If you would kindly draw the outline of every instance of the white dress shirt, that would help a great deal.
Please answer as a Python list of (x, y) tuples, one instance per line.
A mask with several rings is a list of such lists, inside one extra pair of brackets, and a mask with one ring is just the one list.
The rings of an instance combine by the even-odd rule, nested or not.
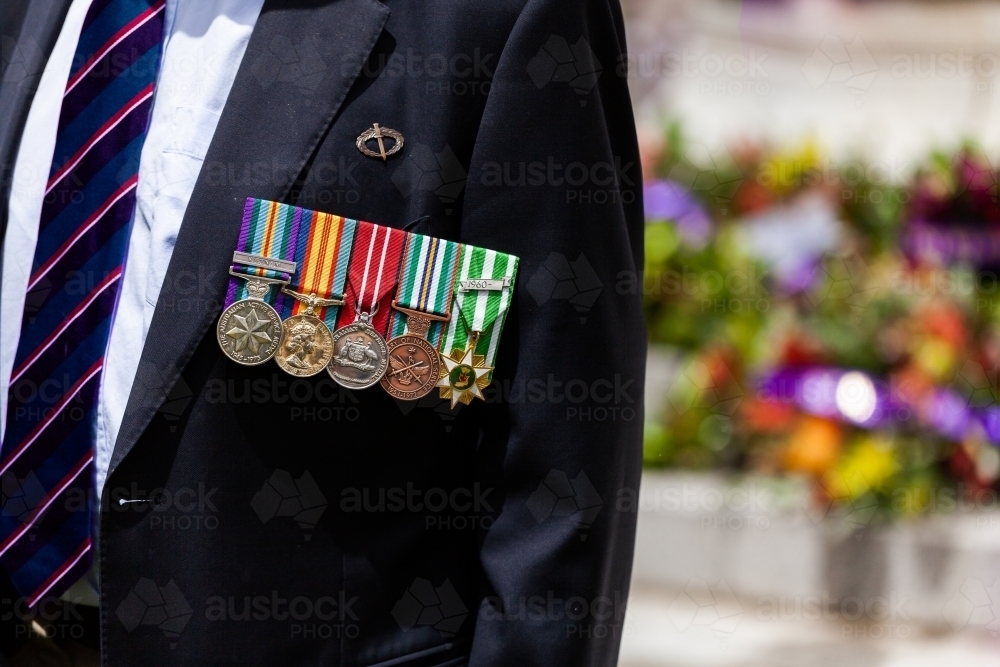
[[(95, 429), (95, 484), (100, 497), (155, 305), (159, 297), (179, 229), (203, 161), (264, 0), (166, 0), (165, 37), (151, 116), (140, 158), (136, 208), (132, 220), (123, 280), (114, 314), (98, 402)], [(29, 112), (14, 166), (8, 226), (4, 241), (3, 286), (0, 307), (0, 439), (5, 427), (10, 376), (19, 336), (27, 281), (30, 274), (46, 181), (53, 156), (62, 97), (85, 16), (92, 0), (73, 0), (53, 51), (45, 67)]]

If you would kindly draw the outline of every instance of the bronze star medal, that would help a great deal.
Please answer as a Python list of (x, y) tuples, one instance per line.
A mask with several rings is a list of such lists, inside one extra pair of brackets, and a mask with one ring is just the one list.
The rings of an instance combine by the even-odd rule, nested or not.
[(274, 308), (264, 301), (271, 284), (282, 283), (282, 281), (239, 274), (231, 270), (232, 275), (247, 280), (248, 298), (237, 301), (223, 311), (218, 322), (216, 336), (222, 351), (232, 360), (243, 365), (259, 365), (271, 359), (276, 353), (283, 329), (281, 320)]
[(468, 405), (475, 398), (485, 400), (482, 392), (490, 383), (490, 378), (493, 368), (486, 365), (484, 356), (473, 354), (478, 336), (474, 335), (465, 351), (458, 349), (454, 350), (451, 355), (441, 355), (445, 368), (438, 382), (440, 397), (451, 400), (451, 409), (455, 408), (459, 402)]
[(257, 310), (250, 310), (247, 315), (234, 314), (233, 318), (237, 324), (225, 333), (235, 341), (234, 352), (241, 352), (247, 350), (252, 354), (258, 354), (261, 347), (268, 345), (274, 340), (266, 328), (270, 321), (266, 318), (258, 318)]

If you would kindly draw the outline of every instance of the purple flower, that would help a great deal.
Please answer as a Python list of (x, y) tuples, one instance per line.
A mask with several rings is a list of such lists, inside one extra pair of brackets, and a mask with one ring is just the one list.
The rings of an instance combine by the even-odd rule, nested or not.
[(937, 389), (924, 407), (924, 418), (933, 428), (946, 437), (956, 440), (962, 439), (966, 434), (970, 420), (970, 415), (965, 401), (958, 395), (952, 391), (943, 389)]
[(695, 198), (681, 184), (668, 180), (654, 180), (646, 183), (644, 187), (644, 205), (646, 221), (651, 222), (672, 221), (676, 224), (679, 235), (686, 245), (696, 248), (704, 247), (712, 235), (712, 224), (710, 218)]
[(979, 416), (985, 432), (990, 442), (995, 446), (1000, 444), (1000, 406), (994, 405), (981, 411)]

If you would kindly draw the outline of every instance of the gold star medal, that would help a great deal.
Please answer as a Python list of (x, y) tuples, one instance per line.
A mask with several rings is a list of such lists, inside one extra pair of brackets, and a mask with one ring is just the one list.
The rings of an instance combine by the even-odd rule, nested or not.
[(482, 391), (489, 385), (493, 368), (485, 365), (485, 356), (473, 354), (480, 332), (472, 332), (468, 346), (465, 350), (455, 349), (451, 355), (441, 355), (445, 368), (437, 385), (441, 398), (450, 399), (453, 410), (459, 402), (469, 405), (474, 397), (485, 400)]
[(449, 322), (441, 341), (442, 361), (446, 367), (437, 384), (440, 396), (451, 401), (452, 409), (459, 403), (470, 404), (473, 398), (485, 399), (483, 391), (491, 382), (500, 333), (512, 299), (513, 285), (518, 263), (516, 256), (465, 244), (456, 283), (454, 309), (460, 314)]

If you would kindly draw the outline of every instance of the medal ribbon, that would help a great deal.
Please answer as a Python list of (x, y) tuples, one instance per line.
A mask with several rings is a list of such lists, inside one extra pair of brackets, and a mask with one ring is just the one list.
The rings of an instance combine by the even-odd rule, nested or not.
[[(449, 320), (440, 348), (442, 354), (449, 355), (455, 350), (465, 351), (471, 331), (481, 332), (473, 354), (485, 356), (486, 366), (493, 367), (502, 329), (513, 295), (513, 287), (519, 260), (516, 256), (474, 246), (465, 245), (458, 277), (458, 286), (455, 295), (455, 308), (461, 315)], [(470, 289), (461, 290), (461, 283), (469, 280), (507, 282), (501, 289), (482, 290)]]
[[(296, 214), (296, 208), (275, 202), (248, 198), (245, 205), (243, 220), (236, 250), (273, 259), (293, 260), (297, 244), (301, 215)], [(239, 264), (233, 264), (232, 271), (250, 276), (256, 276), (282, 280), (290, 280), (290, 274), (278, 271)], [(224, 308), (237, 301), (248, 298), (247, 281), (234, 277), (230, 277)], [(272, 288), (266, 298), (271, 305), (280, 300), (278, 289)]]
[[(287, 288), (304, 295), (315, 294), (319, 299), (343, 298), (349, 262), (357, 224), (356, 220), (330, 214), (280, 204), (294, 211), (291, 215), (300, 225), (294, 259), (297, 263), (297, 271)], [(306, 312), (309, 305), (283, 292), (275, 307), (283, 319)], [(314, 314), (333, 331), (340, 306), (314, 307)]]
[(391, 312), (388, 296), (395, 288), (407, 232), (358, 220), (354, 243), (354, 247), (348, 271), (346, 304), (341, 308), (337, 323), (338, 328), (348, 325), (357, 320), (357, 310), (370, 314), (375, 311), (371, 324), (380, 335), (386, 335)]
[[(457, 269), (462, 253), (462, 244), (419, 234), (408, 234), (407, 242), (400, 271), (396, 301), (399, 306), (436, 315), (445, 315), (450, 312)], [(395, 310), (390, 327), (390, 332), (393, 337), (401, 335), (406, 331), (406, 315)], [(445, 323), (436, 320), (431, 326), (426, 337), (435, 347), (439, 344)]]

